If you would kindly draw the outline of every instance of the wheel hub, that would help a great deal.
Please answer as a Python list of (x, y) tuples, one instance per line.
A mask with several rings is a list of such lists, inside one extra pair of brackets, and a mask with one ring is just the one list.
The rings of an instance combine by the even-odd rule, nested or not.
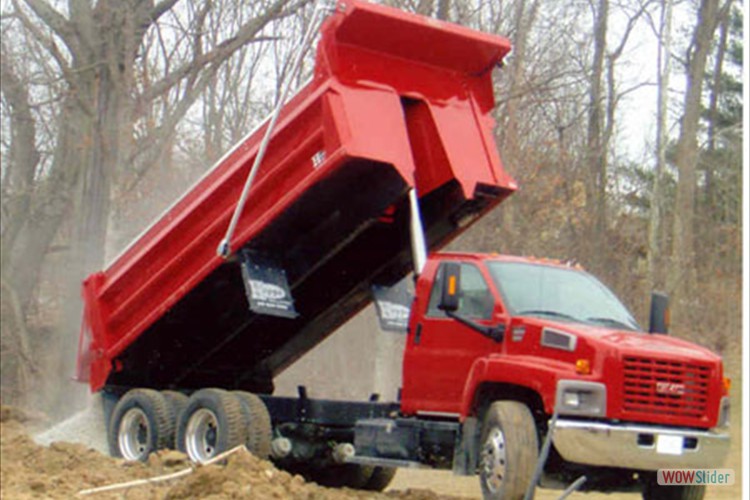
[(151, 429), (147, 418), (142, 409), (135, 407), (126, 412), (120, 422), (118, 433), (118, 445), (120, 452), (125, 459), (130, 461), (143, 460), (149, 452), (149, 444), (151, 440)]
[(490, 431), (485, 441), (482, 451), (481, 467), (484, 484), (490, 492), (495, 493), (499, 491), (506, 473), (506, 445), (504, 435), (501, 429), (497, 427), (493, 427)]
[(191, 415), (187, 425), (185, 436), (185, 443), (188, 456), (194, 461), (202, 463), (217, 455), (217, 441), (218, 423), (216, 415), (210, 410), (202, 407)]

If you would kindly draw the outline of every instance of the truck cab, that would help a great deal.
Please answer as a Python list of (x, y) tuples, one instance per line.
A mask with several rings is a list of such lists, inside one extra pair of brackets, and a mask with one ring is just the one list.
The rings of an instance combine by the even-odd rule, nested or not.
[[(513, 473), (521, 474), (511, 461), (529, 462), (521, 468), (528, 475), (536, 460), (538, 446), (549, 431), (550, 418), (556, 417), (552, 439), (552, 450), (545, 466), (545, 479), (568, 481), (585, 472), (590, 487), (599, 489), (639, 487), (660, 468), (695, 468), (720, 466), (728, 449), (728, 380), (724, 378), (721, 358), (707, 349), (669, 335), (645, 332), (615, 295), (605, 285), (577, 265), (554, 261), (496, 255), (447, 253), (430, 256), (417, 282), (403, 361), (402, 414), (408, 416), (462, 421), (464, 442), (473, 440), (465, 449), (475, 451), (466, 463), (479, 469), (486, 497), (516, 498)], [(515, 446), (526, 430), (529, 441)], [(454, 304), (446, 304), (446, 295), (453, 294)], [(518, 484), (528, 485), (529, 476)]]

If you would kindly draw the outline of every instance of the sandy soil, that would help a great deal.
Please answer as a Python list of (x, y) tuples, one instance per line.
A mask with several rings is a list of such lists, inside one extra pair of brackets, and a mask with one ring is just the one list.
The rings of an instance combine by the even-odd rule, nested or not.
[[(11, 500), (75, 498), (84, 489), (175, 473), (190, 467), (186, 455), (172, 451), (166, 451), (151, 456), (148, 463), (131, 463), (105, 456), (85, 445), (60, 442), (54, 442), (48, 447), (37, 444), (30, 438), (24, 423), (25, 418), (19, 412), (4, 408), (0, 414), (0, 498)], [(345, 489), (328, 489), (304, 481), (302, 477), (277, 470), (270, 462), (256, 458), (242, 449), (228, 458), (226, 464), (200, 467), (186, 477), (171, 481), (134, 487), (113, 492), (95, 494), (92, 498), (141, 499), (159, 499), (170, 500), (194, 498), (219, 500), (228, 499), (357, 499), (387, 499), (424, 500), (436, 498), (451, 500), (451, 497), (412, 488), (383, 494), (368, 493)]]

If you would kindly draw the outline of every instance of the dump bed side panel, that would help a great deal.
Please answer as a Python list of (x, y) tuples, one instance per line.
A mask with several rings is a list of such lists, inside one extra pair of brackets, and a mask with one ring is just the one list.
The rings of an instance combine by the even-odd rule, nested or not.
[[(85, 309), (79, 359), (79, 376), (97, 390), (106, 384), (159, 387), (196, 387), (212, 385), (270, 391), (272, 378), (368, 303), (371, 282), (395, 280), (408, 272), (410, 265), (407, 194), (413, 186), (419, 191), (429, 247), (439, 248), (516, 188), (512, 179), (503, 170), (492, 137), (490, 70), (510, 48), (506, 41), (385, 8), (347, 1), (347, 8), (334, 14), (323, 27), (314, 80), (285, 106), (232, 241), (232, 249), (244, 249), (261, 258), (274, 260), (286, 270), (299, 316), (289, 319), (252, 314), (248, 309), (237, 261), (224, 261), (215, 254), (257, 151), (263, 128), (243, 140), (108, 268), (84, 281)], [(396, 45), (383, 42), (397, 25), (399, 30), (420, 29), (422, 44), (399, 54)], [(450, 40), (467, 50), (478, 50), (463, 57), (457, 57)], [(360, 33), (360, 28), (377, 35), (378, 41)], [(449, 44), (438, 51), (431, 42)]]

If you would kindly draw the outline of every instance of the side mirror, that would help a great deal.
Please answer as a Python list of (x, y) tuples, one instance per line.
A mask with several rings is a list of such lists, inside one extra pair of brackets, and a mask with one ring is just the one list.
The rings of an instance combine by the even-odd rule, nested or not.
[(669, 301), (668, 297), (666, 294), (658, 292), (652, 292), (650, 313), (649, 330), (650, 333), (656, 333), (667, 334), (668, 332), (670, 322)]
[(438, 305), (439, 309), (446, 312), (455, 312), (459, 307), (460, 274), (460, 264), (455, 262), (448, 262), (443, 265), (442, 270), (443, 276), (441, 295), (441, 299)]

